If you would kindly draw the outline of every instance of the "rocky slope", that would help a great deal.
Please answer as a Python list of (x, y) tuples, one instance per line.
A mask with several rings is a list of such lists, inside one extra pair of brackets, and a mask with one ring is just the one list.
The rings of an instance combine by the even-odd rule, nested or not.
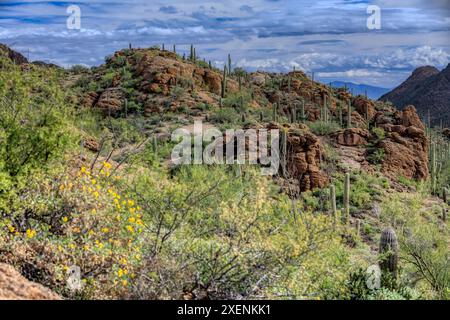
[(444, 70), (440, 71), (434, 67), (428, 66), (417, 68), (406, 81), (392, 91), (384, 95), (379, 99), (382, 101), (389, 101), (399, 108), (409, 105), (414, 105), (417, 109), (422, 118), (428, 120), (428, 112), (432, 125), (440, 125), (441, 120), (445, 126), (450, 126), (450, 63)]
[(0, 300), (60, 300), (61, 298), (50, 290), (38, 284), (31, 282), (26, 279), (12, 267), (8, 265), (0, 263)]

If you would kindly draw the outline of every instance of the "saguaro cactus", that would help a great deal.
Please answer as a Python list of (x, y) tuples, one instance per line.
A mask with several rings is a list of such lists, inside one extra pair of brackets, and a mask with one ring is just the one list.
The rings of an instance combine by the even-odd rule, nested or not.
[(232, 73), (232, 65), (231, 56), (232, 55), (228, 54), (228, 72), (230, 76)]
[(280, 161), (282, 172), (282, 176), (285, 177), (287, 176), (287, 141), (288, 137), (287, 130), (283, 129), (281, 130), (280, 139)]
[(153, 136), (152, 143), (153, 151), (156, 155), (158, 152), (158, 144), (157, 137), (155, 136)]
[(349, 224), (350, 218), (350, 173), (346, 173), (345, 175), (344, 190), (344, 208), (345, 222)]
[(394, 278), (397, 276), (398, 266), (398, 251), (399, 249), (397, 237), (395, 232), (391, 227), (384, 229), (381, 235), (379, 248), (380, 258), (380, 267), (383, 272), (389, 272)]
[(437, 169), (436, 150), (436, 144), (434, 143), (432, 143), (431, 148), (431, 190), (432, 194), (435, 194), (436, 190), (437, 174)]
[(272, 118), (274, 119), (272, 119), (274, 122), (277, 121), (277, 115), (278, 107), (277, 103), (274, 103), (272, 106)]
[(227, 68), (225, 64), (223, 74), (222, 86), (221, 97), (224, 98), (225, 98), (226, 92), (227, 79), (226, 81)]
[(334, 185), (330, 185), (330, 198), (332, 215), (335, 223), (336, 221), (337, 223), (337, 213), (336, 196), (336, 190)]
[(347, 128), (351, 128), (352, 127), (351, 118), (352, 110), (351, 106), (351, 102), (349, 99), (347, 109)]

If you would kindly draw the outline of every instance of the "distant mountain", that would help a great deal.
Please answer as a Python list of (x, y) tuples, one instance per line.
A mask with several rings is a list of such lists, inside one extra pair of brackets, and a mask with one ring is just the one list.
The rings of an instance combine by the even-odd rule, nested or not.
[(450, 63), (444, 70), (440, 71), (434, 67), (430, 66), (426, 66), (416, 69), (408, 79), (399, 86), (390, 92), (382, 96), (379, 100), (392, 102), (398, 108), (402, 108), (407, 105), (414, 105), (424, 120), (427, 121), (429, 114), (432, 125), (438, 125), (442, 122), (446, 127), (450, 126)]
[(362, 84), (356, 84), (351, 82), (347, 82), (335, 81), (331, 83), (331, 86), (340, 88), (347, 87), (351, 92), (352, 90), (354, 95), (365, 95), (366, 91), (367, 92), (367, 96), (372, 99), (377, 99), (384, 94), (388, 92), (389, 92), (390, 89)]

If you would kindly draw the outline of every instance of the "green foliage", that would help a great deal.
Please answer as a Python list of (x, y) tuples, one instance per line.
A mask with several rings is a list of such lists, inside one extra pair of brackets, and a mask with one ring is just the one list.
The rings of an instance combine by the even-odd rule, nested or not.
[(334, 122), (330, 122), (328, 123), (321, 121), (318, 121), (314, 122), (308, 122), (307, 124), (308, 126), (314, 134), (319, 135), (327, 135), (338, 131), (341, 129), (339, 124)]
[(211, 115), (210, 120), (212, 123), (219, 123), (223, 124), (228, 123), (232, 123), (230, 124), (236, 123), (239, 121), (240, 117), (237, 111), (233, 108), (228, 107), (224, 107), (219, 109), (214, 113)]
[(68, 128), (67, 120), (70, 118), (69, 109), (64, 107), (64, 96), (58, 85), (58, 74), (50, 69), (35, 68), (24, 76), (17, 67), (11, 65), (9, 70), (3, 70), (0, 74), (0, 94), (2, 98), (0, 102), (0, 169), (3, 192), (0, 192), (0, 211), (11, 211), (12, 205), (7, 203), (12, 191), (18, 192), (27, 177), (37, 169), (44, 169), (51, 160), (64, 153), (69, 143)]

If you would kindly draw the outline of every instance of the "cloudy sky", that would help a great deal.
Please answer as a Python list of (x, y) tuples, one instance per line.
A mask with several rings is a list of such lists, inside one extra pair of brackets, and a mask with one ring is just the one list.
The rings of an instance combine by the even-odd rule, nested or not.
[[(179, 52), (186, 51), (191, 43), (195, 45), (200, 56), (212, 61), (219, 66), (223, 64), (228, 53), (232, 55), (234, 64), (250, 70), (261, 69), (272, 71), (287, 71), (294, 67), (309, 72), (314, 71), (318, 79), (326, 83), (336, 80), (350, 81), (391, 88), (399, 84), (418, 66), (429, 65), (444, 68), (450, 61), (450, 0), (232, 0), (223, 1), (199, 0), (104, 0), (52, 1), (30, 0), (18, 1), (0, 0), (0, 41), (29, 56), (31, 60), (41, 60), (67, 66), (75, 64), (98, 65), (103, 62), (105, 56), (132, 43), (136, 47), (145, 47), (165, 43), (168, 48), (176, 43)], [(81, 10), (81, 30), (67, 29), (68, 5), (77, 5)], [(381, 30), (369, 30), (367, 24), (369, 4), (381, 7)]]

